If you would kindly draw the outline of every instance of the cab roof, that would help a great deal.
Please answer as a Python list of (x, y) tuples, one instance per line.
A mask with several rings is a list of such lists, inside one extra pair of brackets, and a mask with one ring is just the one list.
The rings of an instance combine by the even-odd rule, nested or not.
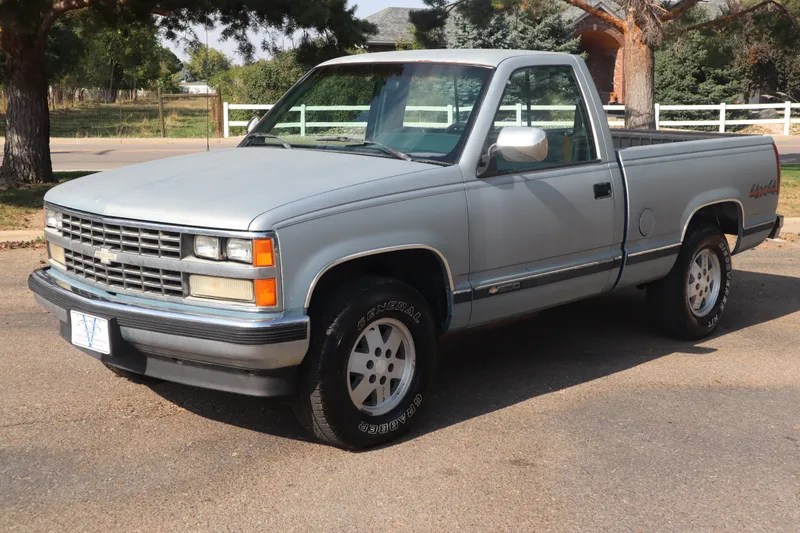
[(467, 64), (491, 67), (496, 67), (506, 59), (522, 56), (540, 56), (547, 55), (568, 56), (563, 53), (522, 50), (490, 49), (432, 49), (428, 50), (416, 50), (383, 52), (351, 55), (340, 57), (323, 63), (319, 66), (343, 64), (350, 64), (396, 62), (434, 62)]

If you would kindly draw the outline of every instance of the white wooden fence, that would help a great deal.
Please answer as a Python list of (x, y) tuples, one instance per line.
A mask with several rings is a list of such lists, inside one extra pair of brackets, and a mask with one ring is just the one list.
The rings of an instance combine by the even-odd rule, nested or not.
[[(800, 103), (788, 102), (773, 104), (728, 104), (724, 103), (713, 105), (669, 105), (655, 104), (656, 128), (683, 128), (697, 126), (714, 126), (724, 133), (727, 127), (733, 125), (766, 125), (770, 124), (783, 125), (783, 135), (791, 135), (791, 125), (800, 123), (800, 118), (792, 118), (792, 110), (800, 109)], [(305, 136), (308, 128), (325, 127), (365, 127), (367, 122), (330, 122), (309, 120), (309, 115), (321, 111), (367, 111), (370, 106), (316, 106), (302, 105), (294, 107), (292, 111), (299, 113), (297, 121), (277, 124), (280, 127), (298, 129), (300, 135)], [(230, 112), (237, 110), (248, 110), (260, 115), (272, 108), (273, 104), (234, 104), (223, 102), (223, 125), (224, 137), (229, 137), (231, 128), (246, 128), (248, 120), (230, 120)], [(454, 123), (455, 111), (452, 105), (446, 106), (408, 106), (406, 111), (416, 111), (441, 113), (442, 121), (430, 122), (405, 122), (407, 126), (428, 127), (445, 127)], [(675, 111), (716, 112), (716, 118), (708, 120), (664, 120), (663, 116)], [(762, 111), (771, 109), (777, 112), (776, 118), (728, 118), (729, 111)], [(625, 123), (620, 115), (625, 109), (623, 105), (607, 105), (603, 107), (609, 115), (609, 123), (611, 127), (622, 127)], [(523, 112), (525, 108), (520, 104), (513, 106), (502, 106), (501, 110), (516, 112), (516, 124), (523, 125)], [(564, 111), (575, 110), (574, 106), (552, 106), (532, 106), (531, 111)], [(547, 125), (556, 126), (561, 122), (546, 122)], [(460, 110), (467, 111), (468, 107)]]

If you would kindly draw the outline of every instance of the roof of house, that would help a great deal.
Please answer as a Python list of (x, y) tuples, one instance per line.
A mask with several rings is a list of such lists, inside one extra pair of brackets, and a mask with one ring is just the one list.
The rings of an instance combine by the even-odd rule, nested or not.
[[(620, 3), (614, 0), (587, 0), (588, 3), (620, 18), (625, 19), (625, 7)], [(728, 4), (728, 0), (701, 0), (700, 6), (705, 8), (714, 16), (719, 15)], [(569, 6), (564, 11), (564, 15), (565, 19), (573, 24), (590, 15), (580, 8), (573, 6)], [(671, 3), (677, 3), (677, 1)]]
[[(613, 0), (588, 0), (587, 3), (595, 7), (598, 7), (609, 13), (621, 18), (625, 17), (625, 8)], [(569, 22), (574, 23), (585, 17), (589, 16), (589, 14), (580, 8), (573, 6), (568, 6), (563, 13), (564, 18)]]
[(412, 31), (409, 14), (414, 8), (388, 7), (378, 12), (366, 17), (365, 20), (373, 24), (377, 27), (377, 33), (369, 37), (368, 43), (373, 44), (393, 44), (403, 40), (410, 40), (412, 36)]

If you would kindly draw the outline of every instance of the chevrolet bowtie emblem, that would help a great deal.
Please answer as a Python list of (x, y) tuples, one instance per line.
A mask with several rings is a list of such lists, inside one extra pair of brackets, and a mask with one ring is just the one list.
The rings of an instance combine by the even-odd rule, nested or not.
[(113, 253), (107, 248), (102, 248), (94, 251), (94, 257), (100, 259), (101, 264), (109, 265), (112, 261), (116, 261), (117, 257), (117, 254)]

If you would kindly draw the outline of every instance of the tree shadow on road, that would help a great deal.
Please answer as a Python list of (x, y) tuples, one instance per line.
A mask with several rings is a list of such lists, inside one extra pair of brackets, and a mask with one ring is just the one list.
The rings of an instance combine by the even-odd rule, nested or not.
[[(617, 373), (674, 353), (687, 353), (701, 356), (716, 351), (703, 345), (705, 341), (683, 342), (661, 337), (647, 322), (643, 291), (630, 289), (546, 311), (532, 317), (450, 336), (441, 342), (439, 372), (428, 399), (427, 413), (401, 442), (550, 393)], [(154, 387), (154, 391), (166, 399), (201, 416), (257, 431), (300, 440), (310, 440), (294, 420), (290, 399), (265, 400), (165, 383)], [(736, 270), (731, 302), (716, 337), (779, 318), (800, 310), (800, 278)]]

